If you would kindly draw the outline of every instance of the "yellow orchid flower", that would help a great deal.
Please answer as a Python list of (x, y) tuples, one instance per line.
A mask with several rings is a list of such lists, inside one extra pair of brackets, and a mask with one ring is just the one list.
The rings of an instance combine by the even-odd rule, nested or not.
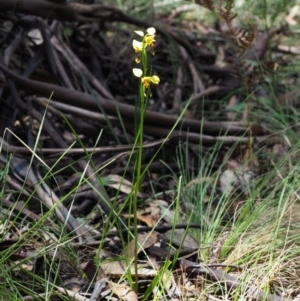
[[(142, 37), (143, 37), (144, 41), (145, 39), (146, 46), (153, 47), (154, 45), (155, 39), (155, 35), (156, 31), (154, 27), (151, 27), (146, 30), (146, 34), (143, 33), (145, 32), (139, 31), (135, 31), (135, 33)], [(136, 49), (135, 46), (134, 49)], [(141, 43), (140, 41), (139, 43)]]
[(155, 28), (149, 28), (148, 30), (147, 28), (147, 33), (144, 39), (145, 39), (146, 44), (151, 47), (155, 46), (154, 45), (155, 39)]
[[(143, 72), (142, 70), (138, 68), (134, 68), (133, 70), (133, 74), (137, 77), (141, 78), (142, 86), (143, 84), (144, 91), (149, 88), (149, 87), (151, 83), (155, 84), (159, 84), (160, 80), (160, 78), (159, 77), (155, 75), (151, 76), (147, 76), (143, 77), (142, 78)], [(150, 90), (150, 94), (151, 96), (151, 92)]]
[(159, 84), (160, 80), (160, 78), (158, 76), (154, 75), (153, 76), (143, 77), (142, 79), (142, 83), (145, 89), (147, 89), (149, 87), (150, 83), (157, 84)]
[(152, 55), (156, 54), (154, 52), (154, 42), (156, 41), (155, 39), (155, 35), (156, 31), (154, 27), (152, 27), (147, 29), (147, 33), (144, 38), (146, 45), (147, 45), (151, 48), (150, 51)]

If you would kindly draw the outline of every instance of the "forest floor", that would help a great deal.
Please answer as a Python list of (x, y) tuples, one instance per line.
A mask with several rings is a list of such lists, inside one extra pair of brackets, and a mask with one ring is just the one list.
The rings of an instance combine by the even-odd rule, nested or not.
[[(14, 7), (13, 2), (0, 1), (1, 44), (0, 65), (1, 75), (0, 100), (0, 198), (0, 300), (7, 300), (229, 300), (250, 298), (254, 300), (298, 300), (300, 280), (299, 132), (299, 57), (298, 5), (284, 13), (284, 22), (269, 26), (248, 22), (243, 23), (233, 12), (233, 1), (227, 0), (224, 6), (209, 6), (213, 1), (205, 0), (203, 8), (189, 2), (175, 6), (168, 11), (156, 11), (151, 18), (135, 17), (133, 6), (122, 10), (115, 6), (58, 1), (26, 0)], [(133, 72), (138, 54), (133, 47), (133, 40), (155, 37), (147, 56), (147, 74), (151, 76), (150, 89)], [(200, 19), (203, 10), (214, 15)], [(136, 31), (146, 32), (144, 38)]]

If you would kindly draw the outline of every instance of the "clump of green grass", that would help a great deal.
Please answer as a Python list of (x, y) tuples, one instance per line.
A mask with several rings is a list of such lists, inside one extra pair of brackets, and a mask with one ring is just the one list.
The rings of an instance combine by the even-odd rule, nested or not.
[[(243, 269), (235, 274), (246, 284), (253, 284), (267, 292), (275, 293), (277, 289), (284, 293), (294, 296), (299, 293), (296, 270), (299, 263), (298, 259), (300, 252), (299, 215), (299, 163), (295, 156), (299, 148), (299, 142), (294, 138), (295, 132), (291, 135), (287, 134), (293, 130), (291, 124), (297, 124), (299, 120), (298, 111), (290, 110), (289, 118), (281, 112), (273, 115), (274, 129), (282, 129), (272, 134), (272, 138), (277, 137), (274, 147), (265, 145), (261, 143), (259, 148), (254, 144), (253, 155), (260, 159), (261, 174), (257, 174), (249, 188), (249, 194), (243, 197), (243, 201), (234, 213), (228, 215), (229, 205), (228, 200), (233, 201), (240, 196), (234, 193), (228, 196), (222, 194), (219, 182), (222, 172), (226, 169), (226, 165), (222, 165), (216, 170), (212, 168), (216, 159), (220, 153), (220, 146), (213, 147), (209, 154), (199, 152), (199, 165), (194, 167), (194, 171), (189, 171), (186, 167), (187, 158), (191, 162), (191, 155), (188, 150), (183, 147), (179, 148), (178, 160), (183, 176), (182, 200), (186, 209), (184, 213), (187, 217), (192, 215), (192, 223), (200, 223), (204, 225), (204, 232), (194, 232), (202, 247), (201, 251), (202, 259), (208, 263), (212, 261), (226, 265), (237, 265)], [(272, 119), (268, 119), (269, 126), (272, 130)], [(282, 148), (283, 152), (276, 153), (277, 148)], [(218, 255), (214, 252), (218, 244)]]

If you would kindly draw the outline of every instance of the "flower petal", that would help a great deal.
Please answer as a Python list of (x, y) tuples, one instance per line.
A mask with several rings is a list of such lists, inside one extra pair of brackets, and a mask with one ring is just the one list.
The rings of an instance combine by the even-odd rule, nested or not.
[(159, 84), (160, 80), (160, 78), (158, 76), (154, 75), (151, 77), (150, 78), (151, 82), (155, 84)]
[(148, 89), (150, 84), (150, 77), (143, 77), (142, 80), (142, 82), (144, 89)]
[(145, 39), (146, 46), (147, 45), (151, 47), (155, 46), (154, 45), (153, 43), (155, 42), (155, 36), (147, 36), (143, 39)]
[(135, 33), (142, 37), (144, 36), (144, 32), (142, 31), (134, 31)]
[(132, 43), (133, 49), (134, 47), (135, 52), (141, 52), (143, 47), (143, 43), (134, 39)]
[(133, 68), (133, 74), (137, 77), (142, 77), (143, 71), (141, 69), (137, 68)]
[(151, 27), (147, 29), (147, 33), (150, 35), (154, 35), (156, 32), (155, 28), (153, 27)]

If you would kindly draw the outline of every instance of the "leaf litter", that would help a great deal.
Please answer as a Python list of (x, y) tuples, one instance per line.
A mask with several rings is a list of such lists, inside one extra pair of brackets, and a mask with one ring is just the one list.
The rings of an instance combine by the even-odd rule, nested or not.
[[(260, 107), (259, 97), (270, 96), (262, 83), (273, 75), (280, 58), (283, 66), (293, 58), (281, 55), (279, 46), (276, 62), (269, 62), (265, 56), (268, 43), (287, 32), (283, 27), (272, 27), (267, 34), (250, 25), (246, 30), (232, 27), (232, 20), (237, 16), (233, 11), (233, 1), (195, 1), (218, 15), (228, 26), (228, 30), (217, 29), (186, 19), (179, 26), (174, 11), (157, 29), (159, 37), (151, 64), (161, 75), (161, 85), (153, 87), (144, 124), (145, 135), (143, 168), (150, 167), (139, 194), (138, 237), (133, 238), (133, 227), (126, 200), (132, 191), (134, 166), (127, 166), (134, 139), (134, 103), (137, 87), (131, 74), (133, 58), (129, 44), (137, 27), (150, 27), (146, 20), (134, 18), (115, 7), (72, 3), (65, 1), (46, 1), (30, 0), (39, 4), (28, 12), (21, 4), (16, 13), (10, 4), (0, 14), (2, 48), (6, 50), (1, 54), (1, 143), (1, 234), (0, 249), (2, 256), (1, 270), (6, 267), (16, 283), (13, 289), (20, 298), (30, 299), (29, 290), (41, 298), (45, 297), (44, 282), (52, 287), (52, 294), (61, 294), (77, 300), (137, 300), (153, 285), (149, 298), (157, 300), (210, 299), (233, 298), (237, 292), (258, 300), (283, 300), (287, 296), (296, 300), (299, 284), (295, 281), (296, 269), (285, 262), (276, 268), (268, 290), (255, 284), (240, 282), (240, 257), (236, 257), (236, 267), (230, 267), (221, 251), (228, 247), (232, 224), (243, 214), (243, 209), (259, 180), (272, 169), (276, 169), (276, 176), (268, 179), (263, 185), (278, 194), (279, 183), (289, 175), (297, 159), (297, 152), (283, 135), (274, 134), (255, 117), (250, 124), (246, 122), (251, 113), (243, 101), (242, 54), (247, 60), (246, 72), (254, 99), (253, 104)], [(228, 220), (218, 226), (218, 232), (209, 246), (201, 246), (199, 238), (210, 224), (221, 200), (226, 204)], [(202, 202), (208, 213), (199, 224), (189, 223), (190, 207), (195, 211), (196, 204), (186, 205), (186, 198), (205, 184), (208, 188)], [(284, 213), (284, 226), (294, 233), (299, 218), (297, 205), (298, 191), (290, 193), (290, 205)], [(164, 179), (168, 174), (176, 182), (183, 172), (193, 175), (179, 193), (180, 217), (174, 204), (178, 187)], [(152, 162), (151, 159), (172, 127), (191, 95), (191, 103), (180, 123)], [(203, 159), (199, 154), (214, 155), (216, 145), (220, 145), (215, 160), (208, 164), (213, 172), (208, 176), (197, 174)], [(138, 294), (130, 287), (127, 274), (136, 275), (131, 259), (138, 255), (138, 269), (139, 289)], [(185, 168), (177, 161), (179, 148), (185, 153), (187, 162)], [(133, 254), (133, 240), (138, 239), (139, 253)], [(281, 106), (283, 97), (295, 97), (284, 90), (279, 99)], [(257, 195), (256, 200), (258, 206), (265, 196)], [(209, 249), (208, 262), (203, 261), (204, 254)], [(290, 248), (297, 243), (291, 239), (287, 243)], [(124, 27), (115, 26), (116, 22), (123, 22)], [(28, 292), (21, 287), (26, 281)], [(5, 283), (5, 276), (2, 272), (1, 282)], [(49, 7), (56, 8), (49, 14)]]

